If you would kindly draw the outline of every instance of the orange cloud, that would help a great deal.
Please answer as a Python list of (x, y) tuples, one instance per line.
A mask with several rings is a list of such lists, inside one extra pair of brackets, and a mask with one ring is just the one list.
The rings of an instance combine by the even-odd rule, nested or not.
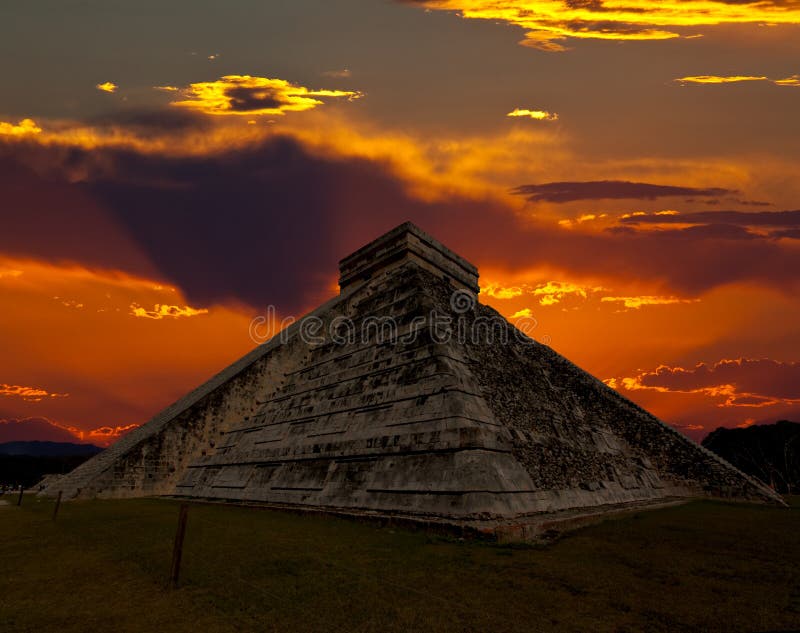
[(695, 303), (700, 301), (700, 299), (684, 299), (672, 296), (663, 296), (646, 295), (642, 296), (626, 296), (622, 297), (610, 296), (601, 297), (601, 303), (611, 302), (622, 303), (625, 308), (634, 309), (638, 309), (643, 306), (664, 305)]
[(194, 83), (182, 90), (185, 100), (172, 102), (173, 106), (187, 108), (213, 115), (242, 115), (250, 117), (260, 115), (280, 116), (288, 112), (298, 112), (313, 109), (325, 103), (320, 99), (343, 98), (350, 100), (361, 98), (363, 93), (352, 91), (330, 90), (313, 90), (293, 84), (285, 80), (245, 75), (227, 75), (215, 81)]
[(39, 402), (44, 399), (49, 398), (65, 398), (70, 395), (67, 393), (59, 393), (49, 392), (44, 389), (33, 387), (0, 383), (0, 396), (11, 397), (17, 397), (29, 402)]
[(75, 435), (78, 439), (103, 446), (108, 446), (121, 437), (131, 431), (140, 426), (139, 424), (127, 424), (129, 425), (106, 426), (91, 429), (84, 431), (71, 426), (66, 428)]
[(663, 40), (681, 37), (680, 29), (710, 27), (729, 24), (770, 25), (800, 25), (800, 5), (774, 0), (743, 2), (730, 2), (723, 0), (598, 0), (577, 2), (573, 0), (420, 0), (416, 3), (427, 9), (456, 12), (464, 18), (507, 22), (523, 29), (526, 37), (520, 44), (547, 51), (563, 51), (567, 49), (561, 42), (569, 39), (640, 40)]
[(95, 86), (97, 90), (108, 93), (114, 93), (118, 87), (115, 83), (111, 82), (103, 82), (105, 83), (100, 83)]

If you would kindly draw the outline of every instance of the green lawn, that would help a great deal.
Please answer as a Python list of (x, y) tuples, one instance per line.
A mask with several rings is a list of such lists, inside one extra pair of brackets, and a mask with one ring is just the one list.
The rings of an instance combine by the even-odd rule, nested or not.
[(200, 505), (190, 507), (180, 589), (169, 592), (166, 583), (179, 504), (165, 500), (96, 501), (63, 503), (57, 523), (51, 522), (52, 502), (26, 495), (22, 507), (0, 505), (0, 625), (1, 631), (193, 631), (538, 631), (768, 631), (800, 629), (800, 503), (788, 509), (703, 502), (627, 516), (577, 531), (548, 546), (506, 546), (456, 540), (342, 520), (239, 507)]

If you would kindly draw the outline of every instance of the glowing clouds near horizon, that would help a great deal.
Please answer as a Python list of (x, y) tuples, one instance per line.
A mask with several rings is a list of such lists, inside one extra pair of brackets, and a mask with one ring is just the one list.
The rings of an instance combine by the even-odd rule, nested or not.
[(682, 35), (680, 29), (740, 24), (751, 25), (800, 25), (800, 4), (769, 0), (758, 2), (728, 2), (721, 0), (602, 0), (584, 1), (564, 0), (418, 0), (417, 4), (426, 9), (456, 12), (463, 18), (488, 20), (510, 23), (525, 30), (525, 38), (520, 44), (542, 50), (555, 52), (567, 50), (562, 41), (572, 39), (597, 39), (619, 41), (665, 40), (683, 37), (696, 37), (703, 34)]
[(800, 362), (783, 362), (770, 359), (739, 358), (735, 359), (724, 359), (714, 363), (699, 362), (694, 367), (686, 368), (678, 366), (660, 365), (655, 370), (643, 371), (633, 377), (611, 378), (603, 382), (615, 389), (623, 388), (629, 391), (648, 390), (663, 393), (701, 395), (717, 399), (717, 407), (727, 408), (732, 407), (761, 408), (779, 405), (800, 405), (800, 381)]
[(534, 110), (517, 108), (507, 114), (506, 116), (512, 118), (526, 118), (541, 121), (555, 121), (559, 119), (559, 114), (541, 110)]
[(362, 93), (355, 91), (329, 90), (311, 90), (305, 87), (293, 84), (285, 80), (245, 75), (226, 75), (215, 81), (194, 83), (183, 89), (176, 89), (172, 86), (161, 86), (156, 89), (182, 93), (184, 100), (171, 102), (174, 107), (188, 108), (212, 115), (225, 115), (256, 116), (260, 115), (281, 116), (288, 112), (299, 112), (313, 109), (324, 104), (324, 99), (342, 99), (353, 100), (363, 97)]
[(139, 426), (138, 424), (118, 425), (106, 425), (94, 428), (81, 429), (72, 425), (59, 422), (43, 416), (29, 416), (25, 417), (0, 419), (0, 442), (19, 441), (84, 442), (89, 442), (102, 446), (106, 446), (128, 432)]

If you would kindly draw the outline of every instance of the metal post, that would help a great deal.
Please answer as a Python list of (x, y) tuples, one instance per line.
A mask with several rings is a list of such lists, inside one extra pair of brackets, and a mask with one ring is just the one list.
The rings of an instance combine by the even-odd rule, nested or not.
[(24, 490), (23, 485), (20, 485), (18, 501), (17, 502), (17, 506), (21, 506)]

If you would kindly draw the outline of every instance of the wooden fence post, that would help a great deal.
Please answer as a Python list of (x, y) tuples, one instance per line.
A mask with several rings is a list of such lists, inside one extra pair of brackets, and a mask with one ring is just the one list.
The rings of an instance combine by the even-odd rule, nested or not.
[(185, 533), (188, 515), (188, 504), (181, 504), (179, 514), (177, 530), (175, 535), (170, 580), (170, 587), (173, 589), (177, 588)]
[(56, 520), (62, 498), (63, 491), (60, 490), (57, 497), (52, 517), (52, 519), (55, 523)]

